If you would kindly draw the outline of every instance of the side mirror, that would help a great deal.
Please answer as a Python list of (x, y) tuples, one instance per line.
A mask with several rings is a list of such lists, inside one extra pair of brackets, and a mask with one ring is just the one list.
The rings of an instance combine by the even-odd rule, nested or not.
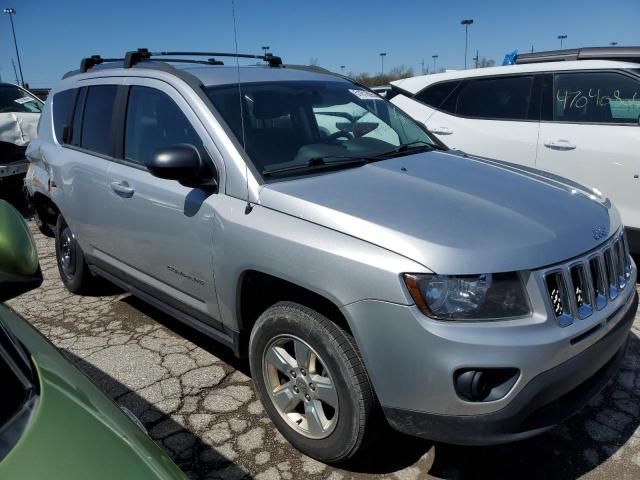
[(151, 174), (159, 178), (179, 181), (183, 185), (189, 187), (201, 187), (206, 186), (213, 187), (217, 187), (217, 181), (210, 168), (203, 161), (198, 151), (193, 145), (187, 144), (178, 144), (159, 149), (154, 152), (152, 156), (145, 164)]
[(0, 199), (0, 303), (8, 300), (38, 287), (42, 284), (43, 279), (39, 264), (35, 241), (26, 223), (18, 211), (6, 201)]

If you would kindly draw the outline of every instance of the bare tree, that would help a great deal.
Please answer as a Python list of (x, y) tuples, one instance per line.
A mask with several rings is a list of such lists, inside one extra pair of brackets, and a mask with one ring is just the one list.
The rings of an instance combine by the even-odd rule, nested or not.
[(348, 76), (361, 84), (369, 86), (378, 86), (385, 85), (395, 80), (414, 76), (414, 70), (410, 67), (402, 65), (401, 66), (397, 66), (391, 69), (383, 75), (371, 75), (366, 72), (355, 74), (353, 72), (349, 72)]
[(496, 62), (492, 59), (488, 59), (484, 57), (482, 57), (478, 62), (478, 68), (482, 68), (491, 67), (495, 66)]

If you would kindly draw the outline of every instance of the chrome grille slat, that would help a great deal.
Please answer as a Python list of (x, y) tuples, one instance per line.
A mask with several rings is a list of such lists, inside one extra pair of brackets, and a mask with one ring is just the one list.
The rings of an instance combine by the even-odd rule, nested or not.
[(628, 244), (624, 233), (618, 233), (596, 251), (582, 258), (562, 266), (551, 269), (544, 274), (544, 279), (553, 313), (556, 317), (560, 326), (570, 326), (575, 319), (581, 320), (587, 318), (595, 311), (604, 309), (609, 302), (615, 300), (628, 283), (632, 273), (632, 263), (628, 248)]

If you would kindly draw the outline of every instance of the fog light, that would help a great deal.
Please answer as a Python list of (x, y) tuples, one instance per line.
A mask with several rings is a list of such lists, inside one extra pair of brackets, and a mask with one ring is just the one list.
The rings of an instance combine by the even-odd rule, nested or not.
[(485, 402), (498, 400), (504, 397), (514, 385), (519, 376), (519, 370), (515, 368), (490, 368), (488, 369), (462, 369), (455, 372), (454, 377), (454, 383), (457, 394), (464, 400), (474, 402)]

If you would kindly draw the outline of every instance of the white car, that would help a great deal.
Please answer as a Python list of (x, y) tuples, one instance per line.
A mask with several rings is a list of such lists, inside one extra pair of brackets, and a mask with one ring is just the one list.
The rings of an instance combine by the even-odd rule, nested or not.
[(516, 65), (460, 71), (414, 77), (392, 82), (391, 101), (425, 126), (451, 148), (478, 155), (521, 164), (552, 172), (598, 189), (615, 203), (622, 215), (633, 251), (640, 252), (640, 47), (610, 47), (535, 53), (517, 56)]

